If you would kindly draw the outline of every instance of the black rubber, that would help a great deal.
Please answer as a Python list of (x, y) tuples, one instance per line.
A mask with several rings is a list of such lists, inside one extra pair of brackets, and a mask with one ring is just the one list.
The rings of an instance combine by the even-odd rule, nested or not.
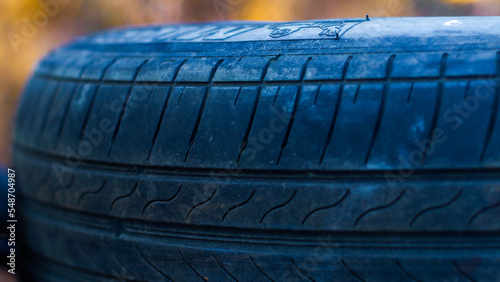
[(24, 92), (16, 122), (14, 160), (22, 192), (24, 243), (30, 255), (28, 267), (33, 279), (56, 281), (108, 281), (113, 278), (129, 280), (216, 281), (494, 281), (500, 280), (500, 117), (497, 113), (500, 93), (500, 17), (476, 18), (409, 18), (330, 20), (294, 23), (225, 23), (151, 27), (111, 31), (82, 38), (49, 54), (37, 67)]

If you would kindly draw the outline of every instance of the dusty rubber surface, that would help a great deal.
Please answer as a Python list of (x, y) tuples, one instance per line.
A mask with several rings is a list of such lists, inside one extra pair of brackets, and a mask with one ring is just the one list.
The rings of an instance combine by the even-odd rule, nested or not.
[(500, 205), (499, 165), (500, 151), (499, 83), (500, 55), (499, 17), (479, 18), (415, 18), (332, 20), (292, 23), (229, 23), (169, 26), (112, 31), (82, 38), (49, 54), (34, 71), (20, 103), (15, 132), (15, 167), (21, 180), (25, 234), (25, 243), (32, 256), (30, 267), (35, 278), (53, 280), (108, 280), (114, 277), (128, 280), (219, 281), (358, 281), (491, 281), (500, 279), (499, 227)]

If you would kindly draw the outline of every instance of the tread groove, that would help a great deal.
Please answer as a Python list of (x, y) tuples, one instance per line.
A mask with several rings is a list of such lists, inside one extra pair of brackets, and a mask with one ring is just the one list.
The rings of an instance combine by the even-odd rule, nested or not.
[(297, 271), (307, 279), (314, 282), (317, 282), (313, 279), (297, 266), (297, 265), (292, 258), (290, 259), (293, 265)]
[(248, 199), (243, 202), (232, 207), (227, 210), (223, 216), (221, 220), (221, 222), (224, 221), (224, 220), (229, 213), (235, 209), (239, 208), (243, 206), (249, 202), (253, 197), (256, 192), (255, 188), (252, 193)]
[(86, 195), (91, 194), (97, 194), (101, 192), (105, 186), (107, 181), (105, 178), (102, 183), (97, 190), (93, 191), (86, 191), (81, 194), (80, 195), (78, 199), (77, 204), (79, 207), (81, 204), (81, 202)]
[(396, 263), (403, 273), (412, 280), (414, 281), (421, 282), (423, 282), (412, 275), (405, 269), (404, 269), (399, 260), (397, 260)]
[[(63, 80), (58, 82), (58, 85), (56, 90), (51, 98), (50, 105), (48, 108), (42, 123), (40, 127), (42, 130), (41, 134), (39, 136), (39, 146), (41, 146), (41, 143), (47, 127), (48, 120), (53, 109), (54, 104), (57, 98), (60, 94), (62, 84), (65, 82), (64, 79)], [(70, 67), (71, 68), (75, 63), (76, 65), (76, 61), (71, 62), (73, 63), (68, 64), (62, 76), (63, 79), (66, 75)], [(75, 85), (76, 89), (77, 85)]]
[(496, 77), (497, 79), (493, 101), (492, 109), (489, 122), (487, 131), (485, 137), (483, 147), (480, 155), (479, 162), (483, 162), (489, 145), (491, 140), (496, 123), (497, 114), (499, 105), (500, 87), (500, 51), (496, 55)]
[[(280, 179), (297, 176), (309, 178), (310, 173), (314, 173), (318, 178), (325, 179), (330, 179), (329, 175), (335, 179), (349, 177), (372, 177), (386, 179), (385, 173), (389, 171), (397, 173), (397, 170), (363, 170), (341, 171), (325, 171), (312, 169), (306, 172), (283, 170), (275, 170), (276, 174), (270, 175), (268, 169), (244, 169), (239, 172), (239, 177), (255, 177), (256, 173), (260, 177)], [(188, 168), (180, 166), (175, 166), (163, 167), (152, 165), (132, 165), (106, 161), (82, 160), (79, 165), (87, 168), (96, 166), (102, 169), (113, 171), (126, 171), (131, 172), (137, 169), (141, 172), (146, 171), (154, 174), (185, 175), (209, 175), (214, 172), (217, 168)], [(416, 170), (411, 176), (419, 176), (432, 177), (437, 175), (456, 176), (464, 175), (473, 177), (477, 177), (478, 175), (489, 176), (493, 173), (497, 173), (497, 169), (493, 168), (483, 168), (479, 169), (475, 168), (469, 169), (464, 169), (459, 168), (455, 169), (443, 169), (438, 171), (430, 169)], [(62, 162), (66, 161), (65, 156), (58, 156), (60, 155), (45, 152), (15, 144), (14, 149), (18, 154), (35, 157), (45, 161), (50, 161), (54, 160)]]
[(63, 189), (70, 189), (73, 184), (75, 180), (75, 178), (73, 175), (70, 181), (67, 185), (61, 185), (63, 186), (58, 185), (55, 187), (57, 187), (52, 194), (52, 199), (53, 201), (56, 197), (57, 193), (61, 191)]
[(347, 189), (344, 193), (342, 197), (334, 203), (330, 205), (323, 207), (322, 207), (315, 209), (307, 214), (302, 221), (301, 225), (303, 225), (308, 218), (314, 214), (320, 211), (329, 209), (334, 207), (342, 203), (348, 195), (350, 193), (350, 189)]
[(80, 242), (76, 241), (75, 243), (77, 243), (74, 245), (77, 245), (81, 251), (85, 256), (89, 258), (89, 260), (103, 272), (106, 273), (107, 271), (98, 263), (95, 260), (83, 247)]
[(48, 108), (47, 107), (47, 111), (42, 119), (43, 120), (41, 125), (40, 128), (42, 128), (41, 132), (38, 139), (38, 146), (41, 147), (41, 145), (42, 139), (45, 133), (49, 117), (55, 102), (55, 101), (60, 94), (61, 87), (64, 82), (58, 82), (58, 85), (56, 90), (51, 98), (50, 104)]
[[(266, 86), (270, 87), (287, 86), (314, 85), (322, 85), (363, 84), (385, 83), (384, 79), (379, 78), (361, 79), (349, 78), (344, 81), (341, 79), (305, 80), (303, 82), (297, 81), (282, 80), (270, 81), (217, 81), (210, 83), (215, 87), (253, 87)], [(478, 75), (459, 75), (457, 76), (447, 76), (442, 78), (428, 77), (405, 77), (401, 78), (397, 77), (390, 78), (395, 83), (425, 83), (448, 82), (463, 82), (464, 80), (479, 81), (484, 81), (484, 76)], [(78, 82), (78, 79), (67, 78), (63, 78), (45, 74), (35, 74), (35, 78), (50, 81)], [(207, 82), (187, 81), (179, 81), (175, 83), (179, 87), (207, 87)], [(172, 86), (174, 82), (164, 81), (155, 81), (142, 81), (136, 82), (136, 85), (150, 85), (163, 86), (167, 87)], [(129, 85), (130, 82), (110, 80), (104, 80), (101, 84), (114, 85)], [(91, 84), (100, 84), (99, 80), (82, 79), (82, 83)]]
[(238, 282), (238, 280), (224, 268), (220, 262), (219, 262), (214, 253), (212, 253), (212, 255), (214, 259), (218, 265), (223, 271), (224, 272), (232, 279), (233, 279), (233, 280)]
[(367, 210), (360, 214), (358, 218), (355, 220), (354, 225), (355, 227), (363, 217), (372, 212), (384, 209), (389, 207), (393, 205), (401, 199), (404, 194), (404, 191), (406, 190), (402, 190), (396, 198), (390, 202), (384, 205), (372, 208)]
[[(237, 164), (239, 163), (241, 156), (247, 145), (250, 132), (255, 118), (256, 112), (263, 87), (262, 86), (258, 87), (258, 88), (252, 111), (249, 120), (240, 148), (239, 154), (237, 160)], [(276, 61), (278, 57), (276, 57), (268, 60), (268, 61), (264, 67), (260, 78), (260, 82), (263, 82), (271, 63), (274, 61)]]
[(353, 100), (353, 104), (356, 104), (358, 97), (361, 86), (361, 84), (359, 84), (356, 90), (355, 95)]
[(128, 193), (124, 195), (118, 197), (113, 200), (110, 206), (109, 210), (112, 210), (114, 205), (120, 200), (127, 198), (133, 194), (136, 190), (138, 186), (138, 182), (136, 181), (134, 186), (132, 190)]
[(408, 94), (406, 103), (409, 104), (410, 104), (411, 99), (413, 94), (414, 88), (415, 83), (412, 82), (410, 87), (409, 94)]
[(149, 59), (145, 59), (139, 66), (135, 71), (134, 75), (132, 80), (133, 82), (129, 87), (125, 101), (123, 103), (119, 116), (118, 121), (114, 130), (109, 148), (107, 156), (110, 157), (112, 150), (114, 146), (116, 137), (119, 131), (122, 121), (124, 118), (125, 111), (127, 110), (127, 105), (129, 101), (132, 92), (136, 84), (135, 82), (138, 75), (143, 66), (149, 61)]
[(165, 203), (170, 202), (176, 199), (180, 192), (182, 188), (182, 184), (181, 184), (178, 189), (176, 193), (170, 198), (166, 200), (153, 200), (148, 202), (143, 208), (141, 214), (145, 214), (144, 213), (149, 206), (155, 203), (160, 202)]
[(188, 220), (189, 217), (192, 212), (193, 211), (197, 208), (204, 205), (210, 201), (215, 195), (218, 189), (218, 187), (217, 186), (214, 190), (214, 191), (210, 197), (206, 200), (195, 205), (189, 210), (186, 216), (186, 220)]
[(147, 160), (149, 160), (154, 147), (156, 144), (158, 135), (161, 128), (168, 104), (172, 92), (175, 88), (176, 87), (176, 83), (175, 81), (181, 68), (187, 61), (187, 59), (185, 59), (175, 68), (173, 76), (173, 84), (169, 89), (167, 96), (164, 103), (162, 113), (156, 127), (155, 131), (148, 154)]
[(253, 264), (258, 271), (265, 277), (270, 281), (274, 282), (274, 280), (269, 277), (256, 263), (252, 257), (253, 256), (249, 256)]
[[(441, 110), (441, 105), (443, 96), (444, 88), (444, 82), (438, 82), (438, 92), (436, 98), (436, 102), (429, 132), (428, 140), (432, 140), (433, 131), (436, 129), (439, 119), (439, 114)], [(439, 74), (439, 78), (444, 79), (447, 66), (448, 53), (444, 53), (441, 58)], [(424, 149), (424, 150), (420, 164), (423, 164), (427, 157), (428, 151), (430, 145), (427, 144)]]
[(186, 88), (187, 87), (183, 87), (182, 90), (181, 95), (180, 93), (179, 98), (176, 104), (176, 107), (179, 107), (181, 101)]
[(297, 193), (297, 189), (295, 189), (291, 197), (285, 202), (284, 203), (279, 205), (272, 208), (263, 215), (259, 223), (262, 223), (266, 216), (270, 214), (272, 212), (285, 206), (291, 202), (294, 198)]
[(190, 270), (191, 269), (202, 281), (206, 281), (203, 277), (203, 276), (198, 273), (188, 262), (185, 258), (179, 248), (178, 251), (182, 259), (186, 266), (188, 266)]
[(56, 148), (57, 148), (60, 142), (60, 137), (65, 126), (67, 117), (70, 107), (73, 103), (76, 92), (78, 88), (82, 85), (81, 82), (83, 74), (88, 67), (94, 62), (90, 60), (90, 63), (86, 64), (82, 69), (79, 75), (79, 80), (77, 84), (75, 85), (73, 90), (71, 94), (71, 98), (68, 102), (66, 106), (63, 111), (63, 115), (61, 119), (61, 121), (58, 127), (57, 134), (55, 138), (56, 142), (54, 143), (55, 147)]
[(322, 85), (319, 85), (317, 88), (315, 95), (314, 102), (313, 100), (313, 105), (316, 105), (317, 101), (320, 91)]
[(237, 95), (233, 104), (233, 106), (236, 106), (238, 99), (240, 95), (241, 91), (243, 87), (239, 87), (239, 89)]
[(389, 92), (392, 72), (393, 68), (394, 61), (396, 57), (394, 54), (389, 57), (387, 64), (385, 79), (385, 83), (384, 83), (382, 96), (375, 124), (374, 130), (370, 139), (367, 153), (364, 162), (365, 166), (368, 164), (372, 151), (379, 134), (382, 121), (384, 114), (387, 101), (387, 97)]
[(341, 259), (341, 262), (345, 269), (353, 276), (359, 280), (363, 282), (367, 282), (364, 279), (357, 274), (351, 269), (349, 268), (343, 259)]
[(458, 193), (450, 200), (443, 204), (434, 206), (432, 207), (426, 208), (421, 211), (414, 216), (410, 223), (410, 226), (412, 226), (417, 219), (422, 215), (433, 210), (435, 210), (440, 209), (452, 204), (453, 202), (459, 198), (463, 191), (463, 189), (460, 189)]
[(158, 135), (164, 118), (169, 99), (173, 89), (173, 87), (170, 87), (166, 98), (162, 108), (163, 109), (156, 126), (155, 130), (151, 143), (150, 148), (148, 151), (148, 155), (146, 160), (150, 161), (149, 160), (154, 147), (156, 144)]
[(220, 59), (215, 65), (212, 69), (209, 79), (209, 84), (206, 88), (201, 105), (200, 106), (194, 127), (191, 135), (185, 155), (184, 162), (186, 162), (189, 155), (189, 153), (195, 141), (195, 138), (200, 125), (202, 116), (204, 111), (209, 92), (210, 91), (213, 78), (218, 68), (222, 63), (225, 59)]
[(148, 94), (148, 98), (146, 102), (146, 106), (149, 106), (149, 104), (152, 94), (154, 90), (155, 85), (154, 87), (153, 85), (153, 87), (151, 87), (151, 89)]
[[(293, 240), (286, 240), (282, 242), (284, 246), (292, 247), (301, 246), (305, 243), (314, 245), (320, 240), (333, 246), (340, 247), (336, 242), (345, 242), (344, 247), (361, 246), (351, 241), (356, 239), (373, 242), (361, 247), (365, 249), (380, 246), (400, 246), (398, 242), (391, 238), (398, 238), (397, 240), (408, 238), (412, 246), (434, 249), (435, 245), (429, 244), (429, 237), (436, 242), (448, 242), (450, 238), (447, 233), (428, 232), (425, 237), (416, 232), (386, 230), (382, 232), (374, 232), (370, 230), (333, 232), (328, 230), (318, 231), (313, 231), (302, 229), (297, 229), (292, 232), (286, 229), (264, 229), (251, 227), (243, 229), (221, 226), (216, 229), (208, 229), (196, 225), (186, 226), (183, 222), (167, 224), (159, 222), (140, 223), (132, 219), (119, 219), (110, 216), (102, 218), (94, 213), (74, 211), (68, 208), (56, 208), (49, 204), (37, 202), (29, 198), (28, 209), (33, 217), (51, 220), (56, 218), (64, 224), (77, 221), (91, 230), (103, 231), (113, 237), (116, 233), (115, 223), (126, 227), (127, 236), (134, 237), (141, 241), (142, 235), (159, 234), (177, 234), (192, 235), (198, 231), (206, 231), (206, 236), (198, 232), (197, 238), (221, 238), (225, 243), (230, 235), (245, 240), (237, 240), (238, 243), (245, 242), (249, 243), (261, 242), (268, 243), (267, 239), (282, 236)], [(484, 236), (475, 238), (464, 232), (457, 232), (455, 237), (461, 240), (451, 244), (452, 248), (466, 247), (468, 249), (479, 247), (488, 252), (492, 247), (497, 249), (500, 244), (498, 237), (499, 231), (495, 230), (491, 232), (485, 232)], [(383, 244), (373, 241), (375, 239), (382, 239)], [(480, 243), (486, 238), (485, 244)], [(467, 242), (467, 247), (462, 243)], [(134, 234), (139, 236), (130, 236)]]
[(342, 75), (341, 79), (342, 83), (340, 86), (336, 103), (335, 108), (329, 130), (327, 134), (327, 137), (325, 141), (319, 163), (321, 165), (324, 159), (326, 152), (331, 141), (332, 136), (334, 131), (339, 112), (346, 80), (346, 77), (349, 66), (353, 58), (353, 56), (349, 56), (344, 64)]
[(464, 95), (462, 102), (465, 102), (467, 97), (470, 95), (468, 95), (470, 91), (471, 81), (469, 81), (471, 80), (467, 81), (465, 90)]
[(174, 281), (174, 279), (173, 279), (167, 275), (167, 274), (162, 271), (157, 267), (150, 261), (147, 259), (137, 246), (136, 244), (135, 247), (137, 250), (142, 259), (148, 264), (152, 267), (159, 273), (164, 277), (170, 281)]
[(278, 87), (273, 100), (272, 107), (275, 107), (275, 104), (278, 96), (281, 89), (281, 86), (278, 86)]
[(467, 225), (471, 225), (476, 219), (477, 218), (484, 213), (489, 210), (492, 209), (496, 208), (500, 206), (500, 201), (496, 203), (483, 208), (477, 211), (477, 212), (472, 215), (468, 221)]
[(135, 277), (136, 275), (127, 267), (125, 265), (111, 249), (108, 249), (108, 250), (110, 253), (121, 266), (130, 274)]
[[(106, 75), (111, 66), (115, 63), (116, 63), (117, 59), (112, 59), (104, 69), (102, 74), (99, 80), (93, 96), (86, 114), (85, 113), (85, 117), (83, 120), (84, 122), (81, 129), (80, 134), (79, 140), (82, 140), (83, 136), (85, 130), (94, 104), (98, 93), (101, 87), (104, 83), (104, 78)], [(84, 80), (80, 80), (81, 83)]]
[[(289, 136), (293, 125), (300, 100), (303, 86), (301, 85), (298, 89), (296, 94), (290, 119), (289, 123), (288, 123), (284, 138), (282, 142), (280, 152), (277, 159), (276, 164), (277, 165), (279, 165), (283, 152), (288, 142)], [(303, 82), (308, 66), (312, 59), (312, 57), (309, 57), (306, 61), (301, 70), (300, 79), (301, 82)]]
[(458, 261), (453, 261), (453, 263), (455, 267), (463, 277), (472, 282), (475, 282), (475, 280), (462, 270), (460, 266), (457, 262)]

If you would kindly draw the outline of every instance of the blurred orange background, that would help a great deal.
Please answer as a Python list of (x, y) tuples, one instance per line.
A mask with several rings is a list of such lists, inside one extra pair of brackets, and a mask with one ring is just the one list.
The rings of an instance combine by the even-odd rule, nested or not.
[(12, 125), (19, 94), (35, 63), (49, 51), (77, 36), (109, 28), (143, 24), (233, 20), (250, 20), (283, 21), (329, 18), (363, 17), (368, 13), (370, 17), (437, 16), (497, 15), (500, 11), (500, 1), (496, 0), (319, 0), (172, 0), (159, 1), (143, 0), (117, 0), (113, 1), (83, 0), (26, 0), (22, 1), (0, 1), (0, 28), (3, 38), (0, 42), (0, 163), (9, 164), (11, 152)]

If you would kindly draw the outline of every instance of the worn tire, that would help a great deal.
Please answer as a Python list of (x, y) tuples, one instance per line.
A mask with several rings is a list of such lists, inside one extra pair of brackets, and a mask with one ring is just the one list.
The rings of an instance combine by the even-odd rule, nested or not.
[(14, 160), (22, 193), (24, 245), (30, 254), (28, 268), (37, 280), (108, 280), (114, 277), (127, 280), (224, 281), (346, 281), (498, 281), (500, 277), (500, 118), (498, 114), (500, 67), (500, 17), (473, 18), (410, 18), (333, 20), (293, 23), (222, 23), (151, 27), (111, 31), (82, 38), (49, 54), (36, 68), (21, 98), (15, 129)]

